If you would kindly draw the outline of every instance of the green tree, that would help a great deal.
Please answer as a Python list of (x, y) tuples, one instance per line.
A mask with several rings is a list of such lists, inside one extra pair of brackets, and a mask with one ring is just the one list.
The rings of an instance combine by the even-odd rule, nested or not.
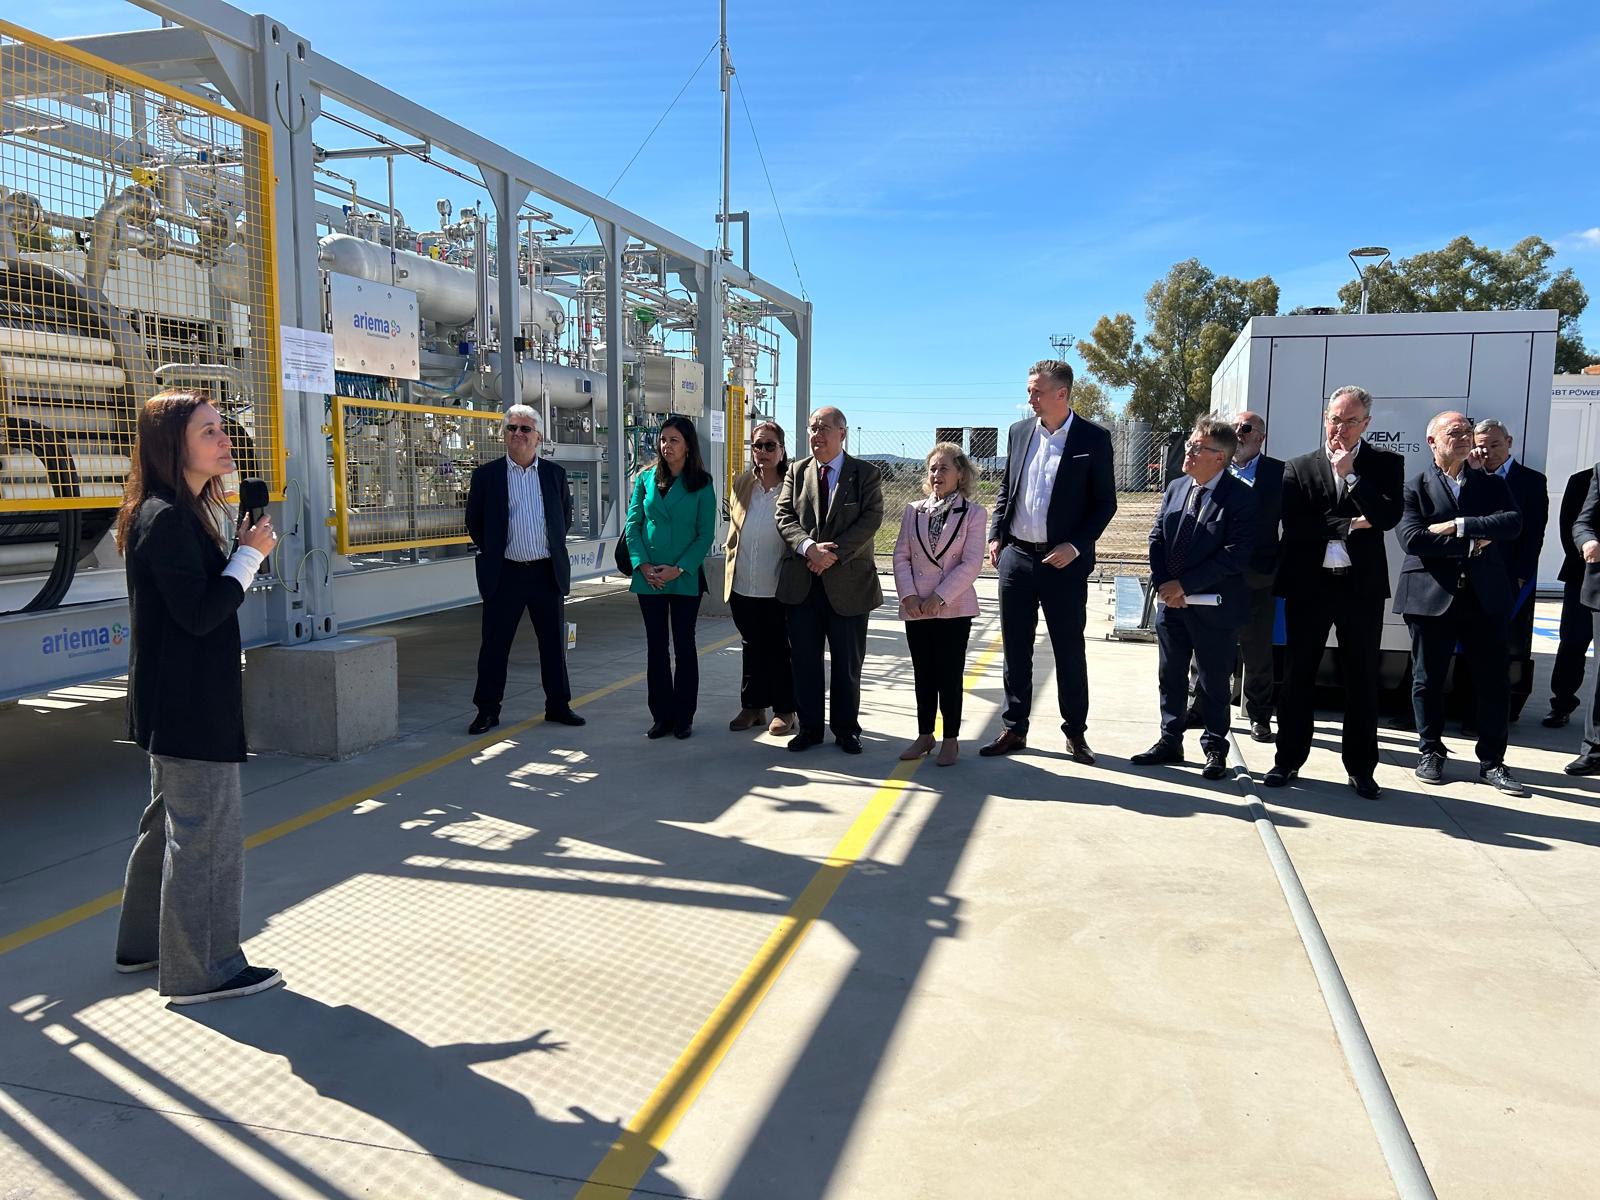
[(1141, 338), (1130, 313), (1100, 317), (1087, 340), (1076, 343), (1089, 373), (1106, 386), (1131, 391), (1124, 415), (1146, 421), (1159, 430), (1186, 429), (1210, 407), (1211, 376), (1251, 316), (1277, 314), (1279, 288), (1269, 275), (1251, 281), (1219, 276), (1193, 258), (1174, 265), (1145, 295), (1148, 330)]
[[(1553, 274), (1549, 264), (1556, 250), (1540, 237), (1527, 237), (1506, 251), (1497, 251), (1460, 235), (1440, 250), (1424, 252), (1368, 271), (1370, 312), (1463, 311), (1555, 308), (1560, 311), (1555, 370), (1574, 373), (1590, 361), (1577, 323), (1588, 302), (1588, 294), (1569, 267)], [(1361, 284), (1353, 280), (1341, 288), (1338, 295), (1346, 312), (1359, 312)]]
[(1070, 398), (1073, 411), (1079, 415), (1101, 424), (1114, 420), (1116, 415), (1112, 404), (1102, 388), (1093, 380), (1080, 377), (1074, 380)]

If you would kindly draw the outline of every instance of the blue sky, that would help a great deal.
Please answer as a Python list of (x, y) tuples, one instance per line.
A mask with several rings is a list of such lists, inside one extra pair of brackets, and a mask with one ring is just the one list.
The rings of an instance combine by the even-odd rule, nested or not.
[[(1600, 346), (1600, 30), (1588, 0), (1403, 0), (1322, 5), (1255, 2), (1104, 4), (815, 1), (791, 5), (732, 0), (729, 41), (808, 293), (816, 305), (815, 397), (844, 407), (856, 428), (922, 434), (937, 424), (1004, 424), (1016, 417), (1027, 364), (1050, 353), (1050, 335), (1085, 335), (1102, 312), (1142, 312), (1145, 289), (1174, 262), (1194, 255), (1218, 273), (1276, 278), (1284, 305), (1330, 303), (1351, 272), (1348, 247), (1380, 242), (1401, 255), (1438, 247), (1461, 232), (1500, 248), (1532, 233), (1552, 241), (1595, 298), (1584, 326), (1592, 350)], [(471, 6), (345, 5), (279, 0), (269, 10), (324, 52), (596, 192), (605, 190), (718, 35), (715, 0), (649, 6), (600, 0), (581, 6), (491, 0)], [(714, 55), (615, 191), (618, 202), (701, 244), (713, 243), (719, 191), (720, 104)], [(799, 287), (736, 92), (733, 207), (753, 210), (754, 270), (795, 292)], [(143, 10), (115, 2), (65, 4), (30, 18), (39, 32), (62, 35), (157, 24)], [(431, 223), (435, 195), (471, 199), (467, 186), (435, 174), (405, 174), (400, 203), (413, 224)]]

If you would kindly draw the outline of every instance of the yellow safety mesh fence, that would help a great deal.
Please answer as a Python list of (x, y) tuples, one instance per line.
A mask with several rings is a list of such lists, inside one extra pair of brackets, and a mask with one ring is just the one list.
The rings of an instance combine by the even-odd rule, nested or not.
[(468, 542), (465, 507), (472, 470), (505, 454), (501, 413), (341, 397), (333, 401), (337, 546), (340, 552), (397, 550)]
[(268, 130), (265, 125), (0, 20), (0, 513), (116, 507), (130, 466), (138, 409), (161, 388), (202, 389), (224, 416), (241, 474), (262, 477), (281, 495), (283, 474)]

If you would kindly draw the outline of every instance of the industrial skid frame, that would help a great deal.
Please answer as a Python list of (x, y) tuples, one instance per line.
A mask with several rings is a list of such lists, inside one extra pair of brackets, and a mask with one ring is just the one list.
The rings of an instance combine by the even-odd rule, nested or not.
[[(531, 193), (593, 219), (604, 254), (605, 312), (624, 312), (623, 256), (633, 238), (652, 246), (696, 303), (695, 356), (702, 371), (703, 429), (725, 407), (724, 285), (758, 296), (795, 340), (793, 378), (796, 429), (803, 428), (810, 407), (812, 303), (751, 274), (714, 248), (702, 248), (314, 51), (309, 39), (271, 16), (247, 13), (220, 0), (129, 0), (169, 24), (162, 28), (64, 38), (62, 44), (170, 85), (201, 84), (218, 92), (238, 111), (270, 126), (278, 313), (283, 326), (321, 331), (323, 322), (312, 126), (326, 97), (475, 166), (495, 209), (498, 309), (516, 329), (521, 298), (517, 259), (519, 211)], [(297, 502), (281, 519), (280, 579), (251, 591), (240, 614), (246, 645), (297, 644), (332, 637), (345, 630), (469, 603), (476, 599), (471, 560), (465, 557), (337, 571), (323, 394), (286, 389), (282, 398), (288, 489)], [(127, 601), (113, 599), (0, 618), (0, 701), (119, 673), (126, 668)], [(596, 450), (609, 463), (597, 537), (567, 546), (576, 577), (604, 573), (627, 507), (622, 338), (609, 335), (605, 349), (605, 443)], [(722, 441), (708, 443), (707, 464), (717, 479), (726, 479), (741, 450), (730, 421)], [(522, 397), (516, 371), (504, 370), (498, 380), (502, 408)], [(67, 645), (89, 647), (89, 654), (60, 654)]]

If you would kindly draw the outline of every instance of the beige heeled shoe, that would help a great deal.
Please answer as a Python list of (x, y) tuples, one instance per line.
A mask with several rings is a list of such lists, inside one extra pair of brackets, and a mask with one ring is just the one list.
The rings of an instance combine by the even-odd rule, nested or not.
[(766, 732), (770, 735), (780, 736), (792, 733), (795, 728), (795, 713), (791, 712), (775, 712)]
[(954, 765), (959, 757), (959, 741), (954, 738), (943, 739), (936, 761), (936, 766), (945, 767)]
[(918, 736), (899, 756), (900, 761), (913, 761), (926, 756), (933, 748), (934, 740), (931, 735)]

